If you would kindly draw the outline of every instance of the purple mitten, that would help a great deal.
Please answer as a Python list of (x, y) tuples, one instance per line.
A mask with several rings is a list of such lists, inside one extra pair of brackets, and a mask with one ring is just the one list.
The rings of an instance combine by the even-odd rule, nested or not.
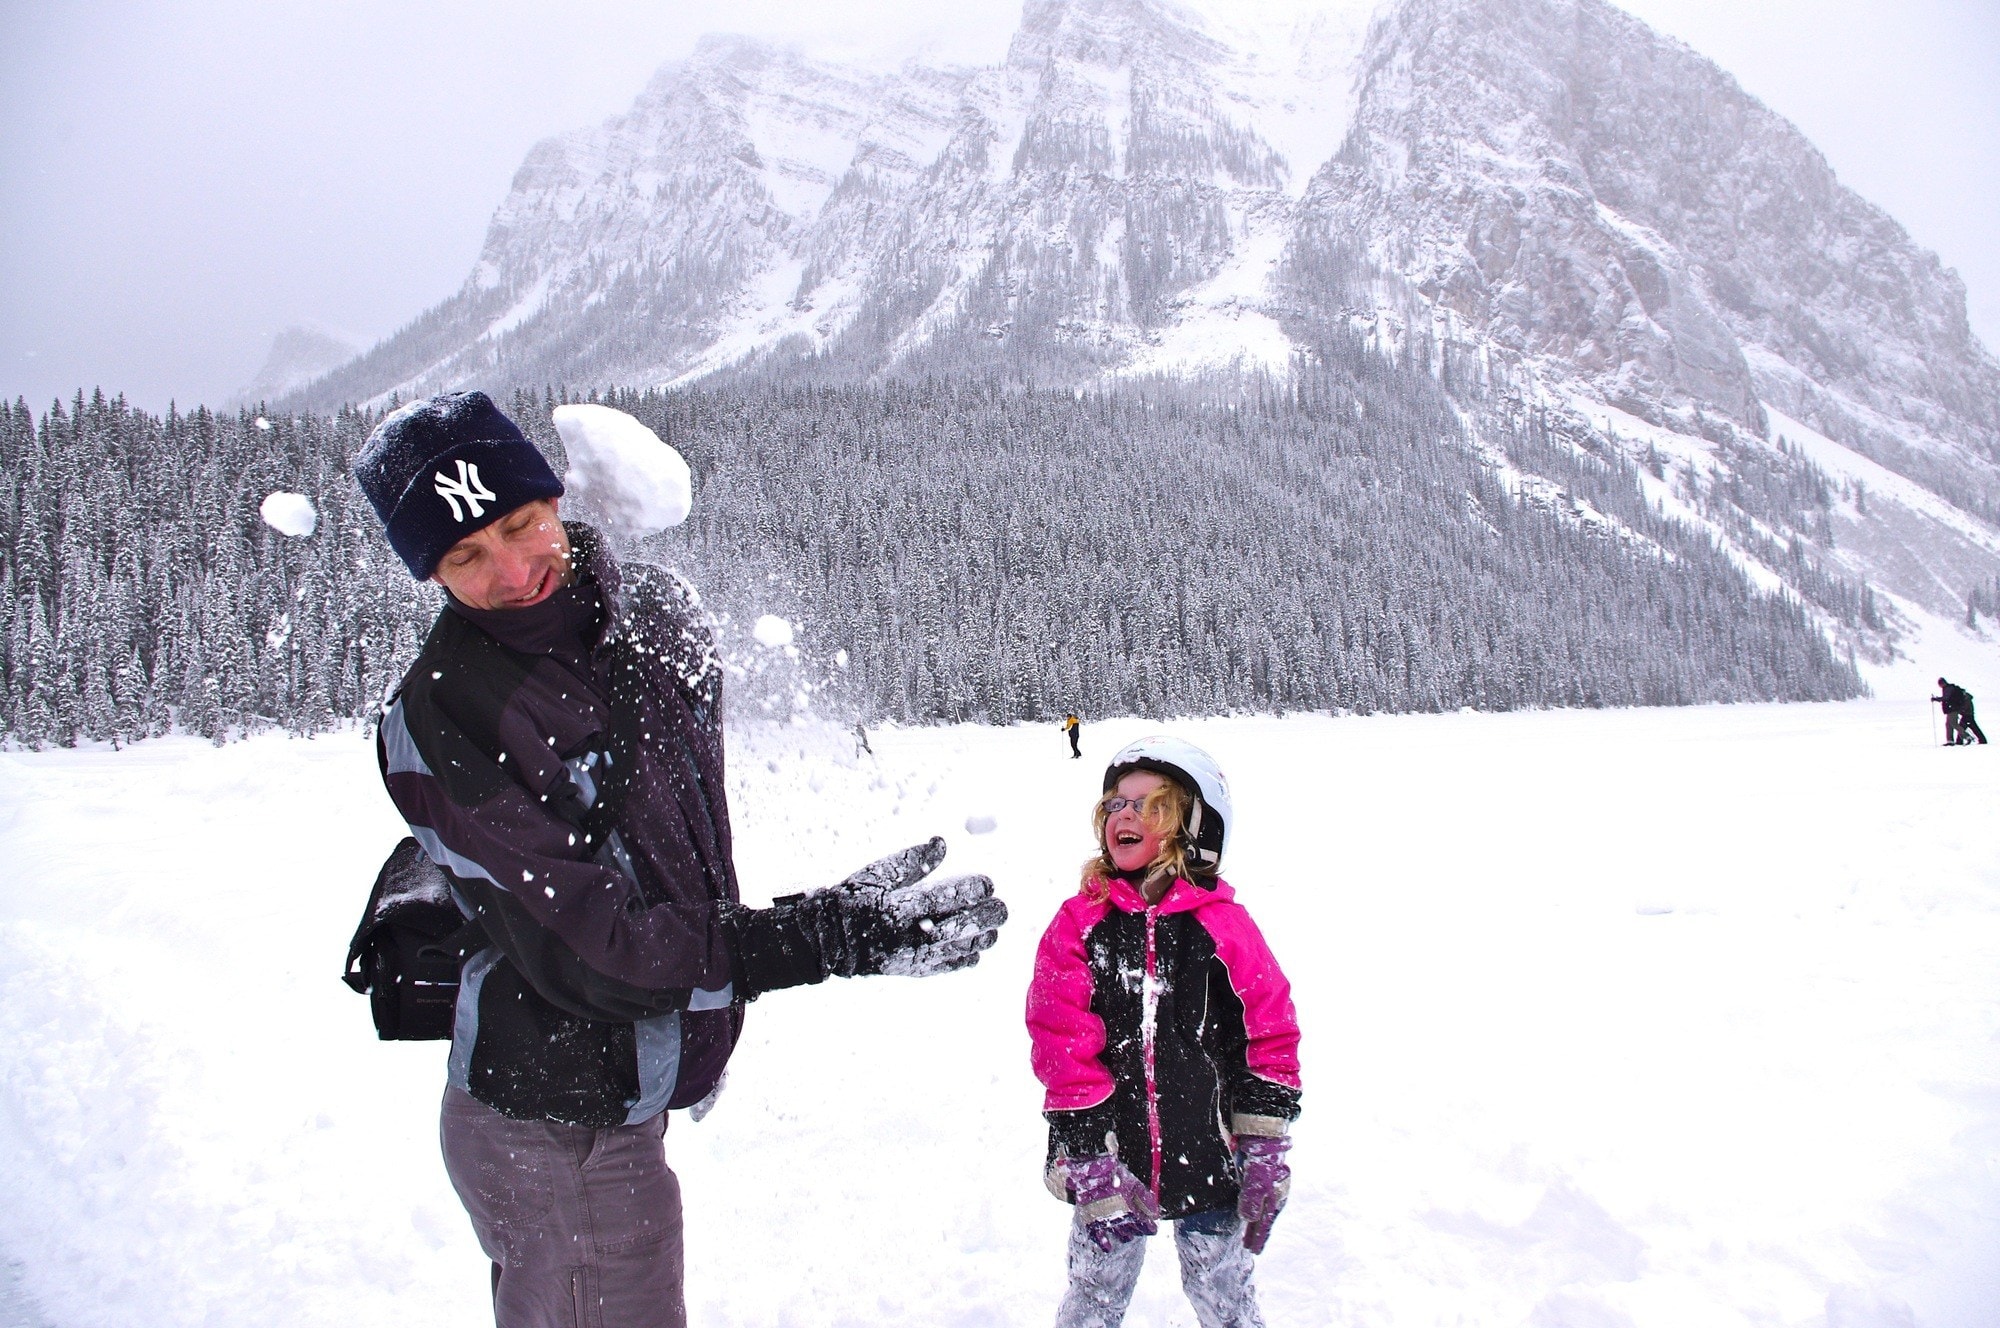
[(1062, 1163), (1065, 1178), (1085, 1223), (1088, 1236), (1104, 1253), (1141, 1235), (1153, 1235), (1158, 1229), (1159, 1204), (1148, 1188), (1114, 1156), (1106, 1154), (1080, 1159), (1068, 1159)]
[(1237, 1152), (1242, 1174), (1238, 1207), (1238, 1214), (1245, 1224), (1243, 1243), (1251, 1252), (1261, 1254), (1268, 1239), (1272, 1225), (1284, 1206), (1289, 1191), (1290, 1169), (1284, 1160), (1292, 1142), (1285, 1136), (1238, 1136)]

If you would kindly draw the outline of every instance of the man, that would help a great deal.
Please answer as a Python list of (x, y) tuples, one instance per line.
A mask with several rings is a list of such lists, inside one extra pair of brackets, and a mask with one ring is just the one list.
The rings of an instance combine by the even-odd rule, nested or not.
[(1064, 725), (1072, 751), (1072, 759), (1080, 759), (1080, 718), (1072, 711), (1065, 716)]
[(1976, 722), (1973, 695), (1967, 691), (1942, 677), (1938, 679), (1940, 694), (1930, 699), (1941, 704), (1946, 718), (1945, 745), (1959, 745), (1967, 740), (1968, 733), (1982, 745), (1988, 741)]
[(944, 854), (940, 839), (872, 864), (838, 886), (752, 910), (739, 904), (724, 783), (720, 670), (710, 632), (687, 585), (655, 568), (621, 569), (589, 529), (558, 520), (562, 485), (527, 438), (481, 392), (423, 399), (383, 420), (354, 461), (354, 471), (409, 572), (444, 586), (448, 602), (382, 718), (377, 750), (389, 795), (485, 940), (463, 962), (441, 1125), (446, 1167), (491, 1263), (499, 1328), (587, 1324), (610, 1328), (684, 1325), (680, 1191), (661, 1144), (668, 1109), (702, 1104), (716, 1093), (750, 999), (776, 988), (821, 982), (830, 974), (932, 973), (973, 964), (1006, 916), (983, 876), (919, 885)]

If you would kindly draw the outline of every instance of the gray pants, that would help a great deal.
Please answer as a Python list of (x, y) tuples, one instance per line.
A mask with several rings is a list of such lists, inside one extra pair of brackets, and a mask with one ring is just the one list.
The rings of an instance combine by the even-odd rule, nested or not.
[[(1252, 1285), (1253, 1256), (1242, 1244), (1243, 1223), (1231, 1210), (1197, 1214), (1173, 1224), (1182, 1283), (1201, 1328), (1264, 1328)], [(1068, 1248), (1069, 1287), (1057, 1315), (1056, 1328), (1116, 1328), (1121, 1324), (1143, 1265), (1147, 1241), (1139, 1237), (1104, 1253), (1090, 1240), (1080, 1218), (1072, 1223)]]
[(472, 1221), (480, 1246), (492, 1262), (496, 1328), (684, 1328), (682, 1213), (678, 1181), (666, 1162), (663, 1145), (665, 1113), (644, 1124), (597, 1129), (509, 1119), (449, 1086), (441, 1110), (441, 1138), (448, 1175)]

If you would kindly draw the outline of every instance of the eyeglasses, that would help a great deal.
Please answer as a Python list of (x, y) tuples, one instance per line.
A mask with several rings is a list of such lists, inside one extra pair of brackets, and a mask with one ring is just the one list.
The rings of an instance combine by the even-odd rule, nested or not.
[(1129, 807), (1137, 813), (1143, 815), (1146, 795), (1134, 798), (1113, 795), (1103, 800), (1101, 806), (1107, 818)]

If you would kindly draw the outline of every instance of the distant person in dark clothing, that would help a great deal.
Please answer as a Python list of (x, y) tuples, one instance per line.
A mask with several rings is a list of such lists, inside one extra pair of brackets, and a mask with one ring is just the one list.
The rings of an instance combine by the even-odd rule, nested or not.
[(1081, 725), (1078, 716), (1071, 712), (1065, 717), (1064, 726), (1068, 736), (1072, 750), (1072, 759), (1080, 759), (1080, 735)]
[(1945, 745), (1958, 745), (1968, 741), (1968, 735), (1982, 745), (1988, 741), (1976, 723), (1973, 694), (1941, 677), (1938, 680), (1940, 694), (1930, 699), (1942, 705), (1946, 718)]

